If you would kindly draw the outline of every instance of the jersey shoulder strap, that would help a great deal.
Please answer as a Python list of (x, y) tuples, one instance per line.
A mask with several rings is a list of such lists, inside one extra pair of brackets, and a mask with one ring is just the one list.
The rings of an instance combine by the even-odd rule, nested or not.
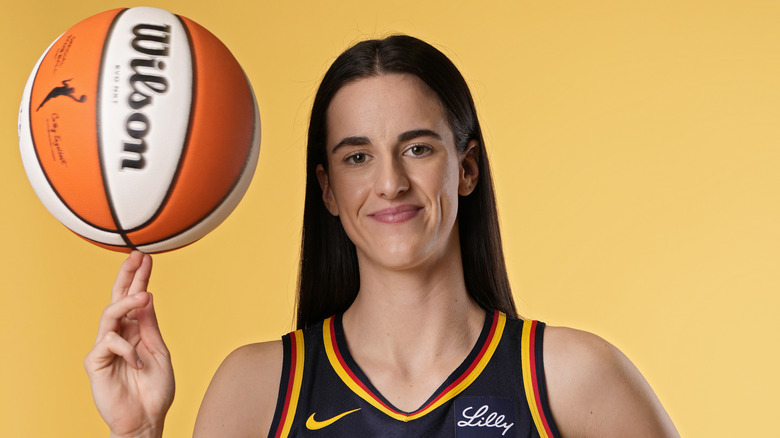
[(558, 438), (560, 435), (552, 416), (547, 395), (543, 362), (543, 340), (545, 324), (541, 322), (527, 320), (522, 322), (521, 347), (521, 362), (524, 388), (526, 397), (533, 421), (539, 434), (540, 438)]
[(282, 373), (277, 400), (277, 404), (269, 434), (269, 438), (287, 438), (290, 434), (291, 428), (296, 412), (302, 384), (304, 367), (305, 351), (303, 330), (297, 330), (282, 337), (284, 355)]

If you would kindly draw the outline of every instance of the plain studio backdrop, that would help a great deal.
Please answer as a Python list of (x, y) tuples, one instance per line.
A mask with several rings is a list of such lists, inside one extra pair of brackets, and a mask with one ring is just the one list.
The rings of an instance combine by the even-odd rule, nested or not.
[(315, 88), (334, 56), (356, 41), (401, 32), (428, 40), (455, 61), (474, 93), (494, 171), (508, 270), (522, 316), (596, 332), (626, 352), (651, 384), (684, 437), (772, 435), (779, 394), (780, 263), (780, 3), (773, 1), (380, 1), (163, 1), (146, 3), (98, 1), (6, 1), (2, 18), (0, 104), (1, 253), (0, 356), (0, 435), (9, 437), (104, 436), (108, 433), (94, 407), (82, 360), (93, 344), (100, 312), (107, 303), (115, 273), (124, 256), (90, 245), (69, 232), (46, 211), (27, 182), (18, 152), (16, 117), (23, 86), (38, 57), (57, 36), (83, 18), (114, 7), (144, 5), (160, 7), (196, 20), (223, 40), (243, 66), (256, 91), (262, 122), (262, 143), (258, 171), (242, 203), (221, 227), (190, 247), (156, 256), (152, 285), (163, 332), (172, 354), (177, 380), (177, 397), (167, 419), (166, 437), (190, 436), (202, 395), (220, 362), (232, 349), (246, 343), (277, 338), (293, 328), (293, 312), (303, 200), (306, 126)]

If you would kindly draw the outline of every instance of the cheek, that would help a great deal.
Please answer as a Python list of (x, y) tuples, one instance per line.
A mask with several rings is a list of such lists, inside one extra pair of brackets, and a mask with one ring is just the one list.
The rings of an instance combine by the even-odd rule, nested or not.
[(437, 172), (428, 172), (425, 176), (425, 186), (431, 188), (435, 194), (435, 198), (438, 203), (445, 221), (449, 218), (457, 217), (458, 198), (459, 178), (457, 162), (446, 162), (441, 165)]
[(357, 175), (346, 175), (341, 173), (335, 174), (331, 181), (331, 188), (334, 200), (339, 207), (340, 215), (350, 217), (355, 215), (360, 209), (365, 198), (368, 187), (367, 183)]

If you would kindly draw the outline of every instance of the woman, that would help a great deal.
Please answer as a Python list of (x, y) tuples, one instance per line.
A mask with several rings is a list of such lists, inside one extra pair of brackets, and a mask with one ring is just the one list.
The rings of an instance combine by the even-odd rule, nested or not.
[[(505, 269), (488, 160), (470, 92), (458, 70), (442, 53), (424, 42), (404, 35), (359, 43), (340, 56), (325, 75), (313, 105), (308, 141), (306, 194), (298, 306), (298, 330), (277, 341), (245, 346), (230, 354), (218, 370), (206, 394), (195, 426), (195, 436), (393, 436), (678, 437), (675, 427), (641, 374), (617, 349), (592, 334), (517, 319)], [(169, 355), (158, 330), (150, 293), (145, 292), (151, 270), (151, 257), (135, 252), (124, 263), (101, 321), (97, 342), (85, 361), (98, 408), (115, 436), (161, 436), (164, 418), (173, 398), (174, 384)]]

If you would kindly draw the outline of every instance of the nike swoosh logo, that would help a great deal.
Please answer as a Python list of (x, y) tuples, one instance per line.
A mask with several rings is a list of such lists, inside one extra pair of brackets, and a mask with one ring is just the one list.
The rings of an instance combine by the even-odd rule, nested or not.
[(318, 421), (314, 419), (315, 413), (314, 413), (307, 419), (306, 424), (307, 429), (312, 430), (317, 430), (325, 427), (330, 425), (345, 416), (349, 414), (360, 410), (360, 408), (356, 408), (358, 409), (351, 410), (322, 421)]

